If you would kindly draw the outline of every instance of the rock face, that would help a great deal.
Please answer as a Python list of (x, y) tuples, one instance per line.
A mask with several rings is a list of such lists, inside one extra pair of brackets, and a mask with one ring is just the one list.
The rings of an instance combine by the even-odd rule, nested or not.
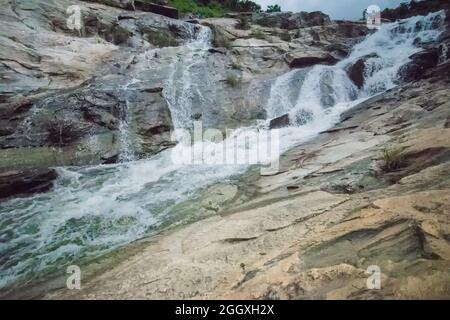
[[(155, 14), (134, 9), (135, 1), (79, 1), (75, 0), (25, 1), (19, 0), (7, 4), (2, 8), (3, 22), (0, 28), (0, 69), (3, 79), (0, 83), (0, 171), (8, 172), (12, 170), (46, 170), (51, 166), (81, 165), (118, 162), (123, 159), (124, 153), (133, 158), (148, 157), (172, 145), (169, 131), (173, 129), (170, 111), (161, 91), (161, 82), (169, 70), (148, 76), (151, 66), (145, 52), (153, 48), (182, 45), (200, 31), (199, 26)], [(81, 9), (81, 30), (71, 30), (66, 22), (70, 15), (66, 10), (74, 4)], [(34, 183), (34, 171), (27, 184), (19, 175), (19, 189), (29, 186), (30, 192), (49, 189), (50, 184)], [(163, 67), (167, 69), (169, 61)]]
[(129, 102), (129, 106), (132, 110), (129, 129), (131, 133), (137, 135), (133, 146), (134, 152), (139, 159), (159, 152), (175, 144), (171, 140), (171, 133), (173, 127), (170, 110), (162, 94), (162, 88), (155, 89), (144, 91), (144, 94), (136, 94), (131, 97)]
[(295, 13), (287, 12), (265, 13), (258, 13), (253, 15), (252, 19), (254, 23), (266, 27), (279, 28), (283, 29), (292, 30), (300, 28), (317, 26), (321, 26), (332, 23), (329, 16), (319, 11), (315, 12), (303, 12)]
[(407, 82), (421, 80), (424, 76), (426, 71), (434, 67), (438, 64), (440, 55), (438, 48), (433, 48), (423, 52), (416, 53), (410, 57), (411, 62), (401, 67), (399, 74), (402, 80)]

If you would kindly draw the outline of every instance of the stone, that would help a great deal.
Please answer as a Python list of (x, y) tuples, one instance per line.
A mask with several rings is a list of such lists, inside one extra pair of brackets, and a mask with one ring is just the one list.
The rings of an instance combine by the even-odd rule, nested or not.
[(364, 85), (365, 73), (367, 64), (367, 60), (371, 58), (375, 58), (379, 57), (375, 54), (371, 54), (357, 60), (354, 64), (350, 66), (347, 72), (349, 77), (357, 87), (361, 89)]
[(316, 65), (318, 64), (331, 65), (335, 64), (338, 60), (330, 54), (324, 52), (312, 51), (307, 51), (303, 52), (296, 52), (292, 55), (287, 55), (285, 59), (289, 65), (290, 68), (304, 68)]
[(179, 11), (175, 8), (169, 6), (158, 4), (153, 1), (143, 0), (134, 0), (134, 4), (137, 10), (147, 11), (169, 17), (174, 19), (178, 19), (179, 17)]
[(399, 73), (400, 77), (403, 82), (407, 82), (416, 81), (422, 79), (425, 75), (426, 71), (436, 66), (439, 62), (440, 55), (438, 48), (432, 48), (425, 51), (421, 52), (415, 54), (410, 57), (411, 61), (405, 65), (400, 68)]
[(270, 129), (276, 129), (288, 126), (290, 125), (290, 121), (289, 116), (290, 115), (286, 114), (271, 120), (269, 126)]
[(0, 172), (0, 201), (15, 196), (13, 197), (22, 196), (20, 197), (29, 196), (38, 193), (46, 192), (52, 189), (53, 185), (53, 181), (57, 178), (57, 172), (53, 169), (34, 169), (30, 170), (24, 170), (18, 171), (16, 170), (12, 171)]

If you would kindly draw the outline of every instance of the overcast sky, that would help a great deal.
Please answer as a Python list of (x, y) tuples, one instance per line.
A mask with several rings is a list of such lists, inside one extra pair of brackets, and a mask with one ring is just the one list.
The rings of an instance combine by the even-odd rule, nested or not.
[(361, 18), (363, 10), (370, 5), (377, 5), (382, 9), (389, 7), (397, 7), (402, 2), (409, 2), (409, 0), (253, 0), (261, 5), (263, 9), (266, 9), (267, 5), (278, 4), (280, 5), (283, 11), (291, 11), (295, 12), (302, 11), (321, 11), (329, 15), (333, 19), (352, 19), (352, 20)]

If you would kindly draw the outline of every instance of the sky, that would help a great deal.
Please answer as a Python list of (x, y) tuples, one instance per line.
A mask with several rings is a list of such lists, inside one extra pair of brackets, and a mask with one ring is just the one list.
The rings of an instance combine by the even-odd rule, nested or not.
[(302, 11), (321, 11), (329, 15), (333, 19), (343, 19), (354, 20), (362, 18), (362, 12), (370, 5), (376, 5), (383, 9), (388, 7), (390, 8), (397, 7), (402, 2), (409, 2), (409, 0), (253, 0), (261, 5), (263, 9), (266, 9), (267, 5), (278, 4), (280, 5), (283, 11), (291, 11), (295, 12)]

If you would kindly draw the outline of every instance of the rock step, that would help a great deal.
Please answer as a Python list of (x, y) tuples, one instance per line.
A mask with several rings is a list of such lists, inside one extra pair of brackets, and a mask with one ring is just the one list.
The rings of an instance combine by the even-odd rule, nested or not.
[(53, 169), (33, 169), (31, 170), (20, 170), (8, 171), (0, 173), (0, 200), (15, 196), (29, 196), (36, 193), (48, 192), (53, 186), (53, 182), (57, 177), (57, 172)]
[(134, 0), (135, 8), (138, 10), (155, 13), (175, 19), (179, 19), (179, 11), (175, 8), (168, 6), (157, 4), (149, 1), (143, 0)]

